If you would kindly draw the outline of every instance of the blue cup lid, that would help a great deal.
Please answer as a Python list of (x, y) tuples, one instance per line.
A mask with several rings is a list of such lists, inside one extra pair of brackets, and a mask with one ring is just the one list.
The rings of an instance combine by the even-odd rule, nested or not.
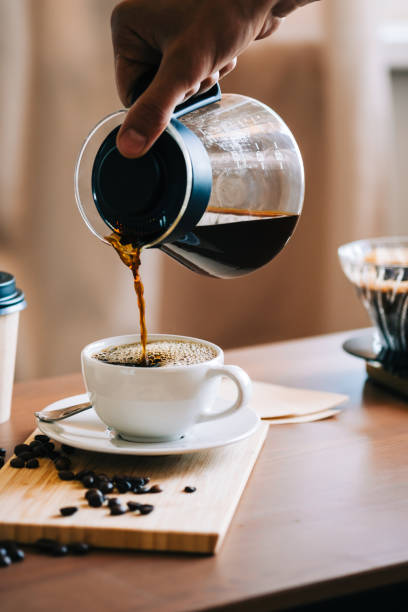
[(24, 309), (26, 305), (24, 293), (20, 289), (16, 287), (15, 279), (13, 275), (4, 271), (0, 271), (0, 316), (4, 315)]

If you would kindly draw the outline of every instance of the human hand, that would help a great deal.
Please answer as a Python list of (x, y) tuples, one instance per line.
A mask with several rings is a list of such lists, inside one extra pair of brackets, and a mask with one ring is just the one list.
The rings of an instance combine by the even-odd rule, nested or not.
[(158, 67), (155, 77), (149, 86), (130, 108), (117, 137), (117, 147), (123, 155), (131, 158), (143, 155), (166, 128), (176, 105), (196, 94), (205, 92), (235, 67), (237, 56), (245, 50), (252, 41), (267, 37), (278, 27), (280, 19), (298, 7), (316, 0), (124, 0), (113, 10), (111, 21), (117, 86), (121, 102), (130, 107), (133, 89), (139, 78), (146, 72)]

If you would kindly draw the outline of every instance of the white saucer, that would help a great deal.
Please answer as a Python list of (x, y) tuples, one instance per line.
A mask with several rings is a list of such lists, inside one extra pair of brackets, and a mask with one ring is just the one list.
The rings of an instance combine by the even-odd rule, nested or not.
[[(47, 423), (37, 420), (37, 425), (40, 430), (54, 440), (80, 449), (98, 452), (127, 455), (164, 455), (192, 453), (234, 443), (249, 437), (259, 426), (260, 418), (247, 406), (225, 418), (196, 424), (185, 437), (175, 441), (155, 443), (143, 443), (129, 442), (121, 439), (103, 423), (92, 409), (81, 413), (62, 421), (53, 423)], [(44, 409), (57, 409), (88, 401), (88, 394), (83, 394), (65, 398), (51, 404)], [(216, 403), (215, 410), (222, 410), (230, 401), (219, 398)]]

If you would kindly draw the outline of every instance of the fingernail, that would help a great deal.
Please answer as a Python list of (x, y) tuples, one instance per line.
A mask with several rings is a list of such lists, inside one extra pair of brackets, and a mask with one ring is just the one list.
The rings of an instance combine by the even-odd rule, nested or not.
[(146, 137), (138, 132), (134, 128), (129, 128), (120, 135), (119, 142), (120, 146), (120, 150), (124, 155), (131, 156), (136, 156), (140, 154), (143, 150), (145, 146), (146, 142)]

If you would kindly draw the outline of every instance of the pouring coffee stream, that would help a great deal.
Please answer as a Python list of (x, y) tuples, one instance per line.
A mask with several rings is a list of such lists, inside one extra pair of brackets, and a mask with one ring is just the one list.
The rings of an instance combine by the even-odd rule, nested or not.
[(209, 91), (178, 106), (169, 125), (147, 154), (137, 159), (125, 159), (116, 148), (116, 136), (126, 111), (119, 111), (102, 120), (87, 138), (80, 153), (75, 172), (75, 190), (78, 207), (85, 222), (95, 235), (115, 248), (124, 264), (132, 270), (139, 305), (142, 343), (147, 339), (142, 285), (139, 270), (141, 252), (146, 248), (157, 248), (195, 272), (218, 278), (233, 278), (255, 270), (269, 262), (284, 246), (294, 231), (302, 207), (304, 191), (303, 165), (295, 139), (281, 118), (261, 102), (235, 94), (221, 95), (218, 84)]
[(134, 286), (138, 304), (140, 324), (140, 331), (142, 351), (141, 366), (149, 366), (149, 360), (146, 353), (147, 337), (147, 332), (145, 310), (144, 287), (140, 275), (140, 261), (141, 247), (131, 247), (131, 245), (123, 245), (119, 234), (113, 233), (106, 238), (116, 251), (122, 261), (132, 272), (134, 280)]

